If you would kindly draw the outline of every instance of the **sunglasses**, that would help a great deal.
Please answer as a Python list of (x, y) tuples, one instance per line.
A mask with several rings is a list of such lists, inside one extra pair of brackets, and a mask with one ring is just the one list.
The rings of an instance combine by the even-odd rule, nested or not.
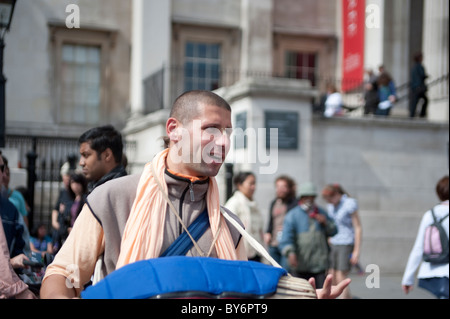
[(4, 164), (3, 164), (1, 165), (0, 166), (0, 170), (3, 174), (5, 166)]

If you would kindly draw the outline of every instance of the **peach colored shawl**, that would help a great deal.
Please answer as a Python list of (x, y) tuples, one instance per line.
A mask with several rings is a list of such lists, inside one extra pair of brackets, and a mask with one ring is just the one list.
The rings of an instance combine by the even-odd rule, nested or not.
[[(138, 185), (135, 199), (123, 233), (121, 244), (120, 252), (116, 268), (117, 269), (127, 264), (140, 260), (159, 257), (164, 237), (164, 226), (167, 203), (160, 189), (154, 176), (152, 176), (152, 164), (155, 173), (166, 194), (167, 194), (167, 186), (164, 175), (166, 159), (169, 149), (165, 149), (156, 155), (152, 162), (146, 164)], [(218, 187), (214, 177), (209, 177), (209, 186), (206, 197), (211, 230), (214, 238), (219, 228), (219, 223), (222, 216), (220, 212), (220, 205)], [(236, 260), (237, 256), (233, 241), (228, 228), (225, 222), (221, 222), (220, 232), (215, 243), (215, 248), (219, 258), (231, 260)]]

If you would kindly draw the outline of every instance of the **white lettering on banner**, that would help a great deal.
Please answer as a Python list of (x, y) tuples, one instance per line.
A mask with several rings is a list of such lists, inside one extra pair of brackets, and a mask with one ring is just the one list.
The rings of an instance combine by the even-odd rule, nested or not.
[(349, 72), (359, 67), (361, 63), (361, 56), (359, 53), (355, 53), (350, 55), (349, 55), (345, 58), (344, 63), (344, 70), (347, 72)]
[(356, 9), (357, 5), (356, 0), (350, 0), (348, 3), (348, 8), (349, 10), (347, 14), (348, 22), (347, 28), (348, 36), (350, 37), (354, 37), (358, 32), (358, 26), (357, 22), (358, 18), (358, 13)]

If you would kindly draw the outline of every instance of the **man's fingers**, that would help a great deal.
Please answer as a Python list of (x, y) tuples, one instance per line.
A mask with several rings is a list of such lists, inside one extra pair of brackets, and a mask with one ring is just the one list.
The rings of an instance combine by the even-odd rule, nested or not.
[[(337, 285), (336, 286), (332, 286), (333, 277), (330, 273), (326, 278), (322, 289), (317, 289), (316, 291), (318, 299), (334, 299), (338, 297), (342, 294), (343, 290), (350, 284), (351, 280), (352, 279), (348, 278), (342, 281)], [(312, 285), (312, 283), (311, 279), (314, 280), (312, 277), (309, 281)], [(315, 288), (315, 285), (312, 286)]]

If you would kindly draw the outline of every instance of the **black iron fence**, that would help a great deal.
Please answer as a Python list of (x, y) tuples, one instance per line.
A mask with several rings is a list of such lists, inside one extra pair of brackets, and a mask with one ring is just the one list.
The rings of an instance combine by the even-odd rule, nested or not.
[[(26, 169), (27, 177), (27, 185), (20, 185), (26, 187), (26, 199), (30, 207), (29, 222), (31, 230), (34, 225), (41, 223), (47, 224), (49, 230), (51, 227), (51, 212), (56, 203), (59, 192), (63, 185), (60, 173), (61, 166), (72, 157), (78, 163), (79, 146), (77, 138), (71, 138), (32, 136), (6, 135), (5, 149), (14, 149), (18, 154), (17, 162), (17, 167)], [(136, 142), (124, 142), (125, 151), (126, 149), (133, 151), (136, 147)], [(9, 165), (15, 166), (16, 162)], [(8, 157), (8, 153), (3, 155)]]

